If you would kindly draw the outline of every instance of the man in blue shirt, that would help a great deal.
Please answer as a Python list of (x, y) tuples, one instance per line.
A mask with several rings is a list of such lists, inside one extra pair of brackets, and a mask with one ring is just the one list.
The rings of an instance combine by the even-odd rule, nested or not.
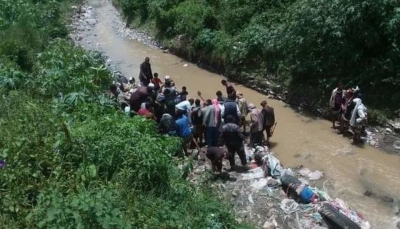
[(177, 135), (183, 139), (183, 144), (182, 146), (186, 156), (188, 155), (187, 149), (187, 145), (192, 141), (193, 137), (192, 131), (190, 125), (188, 118), (184, 115), (187, 112), (182, 110), (177, 110), (177, 118), (176, 122), (177, 128)]

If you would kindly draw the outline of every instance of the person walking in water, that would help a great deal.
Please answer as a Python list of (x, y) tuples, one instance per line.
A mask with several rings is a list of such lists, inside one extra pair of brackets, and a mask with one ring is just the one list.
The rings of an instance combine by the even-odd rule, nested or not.
[(266, 100), (265, 100), (261, 102), (262, 112), (261, 111), (263, 118), (263, 123), (264, 125), (263, 130), (265, 130), (267, 137), (265, 144), (269, 145), (269, 140), (272, 135), (271, 130), (275, 123), (275, 118), (274, 109), (268, 105)]
[(263, 128), (264, 126), (262, 114), (260, 110), (256, 108), (254, 104), (250, 103), (248, 106), (248, 110), (250, 111), (251, 115), (250, 134), (250, 145), (251, 147), (255, 147), (257, 145), (262, 145), (263, 137)]
[(338, 85), (332, 92), (330, 100), (330, 105), (332, 116), (332, 128), (335, 129), (335, 122), (340, 120), (341, 115), (342, 111), (342, 106), (345, 94), (345, 92), (343, 89), (342, 83), (340, 81)]
[(218, 138), (219, 138), (218, 134), (218, 130), (221, 124), (221, 111), (220, 106), (217, 100), (213, 99), (211, 105), (208, 105), (204, 116), (203, 123), (206, 128), (206, 142), (208, 146), (209, 147), (218, 146)]
[(144, 62), (140, 65), (140, 71), (139, 78), (141, 82), (142, 86), (147, 86), (153, 78), (153, 74), (152, 73), (150, 61), (149, 57), (146, 57)]

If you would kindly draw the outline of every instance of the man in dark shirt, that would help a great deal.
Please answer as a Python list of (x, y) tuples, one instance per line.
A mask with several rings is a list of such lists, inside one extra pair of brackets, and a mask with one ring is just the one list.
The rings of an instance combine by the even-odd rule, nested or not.
[(228, 158), (230, 163), (231, 169), (235, 166), (235, 153), (237, 153), (238, 154), (240, 159), (243, 166), (246, 165), (246, 157), (244, 149), (243, 141), (245, 137), (237, 124), (234, 123), (234, 118), (230, 115), (228, 115), (225, 119), (226, 124), (222, 127), (221, 137), (221, 141), (225, 144), (227, 148), (229, 153), (229, 157)]
[(229, 156), (228, 152), (222, 148), (216, 147), (209, 147), (208, 146), (206, 155), (209, 160), (211, 161), (212, 165), (212, 169), (214, 173), (221, 173), (222, 169), (222, 160), (228, 156)]
[(146, 101), (146, 99), (150, 96), (151, 92), (152, 89), (144, 86), (140, 86), (131, 96), (129, 102), (131, 110), (135, 111), (137, 113), (140, 108), (142, 103)]
[(263, 129), (266, 131), (267, 138), (266, 140), (266, 144), (269, 144), (269, 140), (272, 135), (271, 130), (275, 123), (275, 117), (274, 110), (272, 107), (268, 106), (267, 101), (266, 102), (265, 100), (261, 102), (262, 112), (264, 127)]
[(174, 118), (166, 111), (165, 111), (160, 120), (160, 122), (158, 126), (159, 132), (162, 134), (167, 134), (171, 136), (177, 136), (177, 126)]
[(151, 68), (150, 61), (149, 57), (146, 57), (144, 62), (140, 65), (140, 71), (139, 78), (141, 82), (142, 86), (147, 86), (153, 78), (153, 76)]
[(219, 103), (219, 104), (223, 105), (227, 99), (228, 98), (224, 97), (221, 91), (218, 91), (216, 92), (217, 100)]
[(234, 87), (225, 80), (223, 80), (222, 79), (221, 84), (226, 87), (226, 89), (227, 95), (232, 95), (230, 94), (234, 95), (235, 98), (236, 96), (236, 91)]

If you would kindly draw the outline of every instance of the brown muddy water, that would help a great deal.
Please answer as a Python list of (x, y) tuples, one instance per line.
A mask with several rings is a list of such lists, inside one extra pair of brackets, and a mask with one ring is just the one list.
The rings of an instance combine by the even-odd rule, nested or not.
[[(258, 106), (261, 101), (267, 99), (269, 104), (274, 107), (278, 124), (272, 140), (273, 146), (272, 150), (285, 166), (295, 167), (301, 165), (311, 169), (323, 171), (327, 181), (326, 186), (331, 196), (341, 198), (367, 218), (373, 228), (395, 228), (397, 205), (397, 200), (400, 196), (400, 159), (398, 155), (387, 154), (368, 145), (362, 146), (355, 146), (351, 144), (350, 140), (334, 133), (329, 122), (318, 118), (297, 113), (282, 102), (275, 100), (269, 100), (263, 95), (240, 85), (234, 87), (243, 93), (246, 99)], [(191, 97), (198, 98), (196, 93), (199, 89), (205, 98), (214, 98), (217, 90), (225, 91), (220, 82), (222, 77), (199, 68), (195, 65), (170, 54), (164, 53), (159, 49), (146, 46), (141, 42), (122, 37), (120, 33), (123, 29), (124, 23), (119, 19), (119, 14), (108, 0), (90, 0), (88, 4), (93, 7), (93, 16), (99, 22), (93, 27), (83, 20), (80, 33), (83, 37), (80, 43), (87, 48), (103, 51), (126, 76), (138, 78), (140, 64), (146, 56), (150, 57), (153, 72), (158, 72), (161, 78), (169, 74), (179, 87), (186, 86)], [(394, 198), (393, 202), (377, 197), (368, 197), (363, 195), (366, 190), (370, 190), (380, 196), (386, 196)], [(324, 181), (317, 181), (315, 185), (321, 187)]]

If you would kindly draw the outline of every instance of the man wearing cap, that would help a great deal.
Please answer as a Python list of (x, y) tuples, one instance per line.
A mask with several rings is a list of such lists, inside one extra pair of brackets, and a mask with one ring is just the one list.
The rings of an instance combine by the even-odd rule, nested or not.
[(254, 104), (250, 103), (248, 106), (248, 109), (251, 115), (250, 134), (250, 146), (253, 147), (257, 145), (262, 145), (263, 137), (263, 119), (262, 114), (260, 110), (256, 108)]
[(150, 82), (152, 78), (153, 80), (153, 76), (151, 68), (150, 61), (149, 57), (146, 57), (144, 62), (140, 65), (140, 72), (139, 77), (142, 86), (147, 86)]
[(243, 125), (243, 132), (246, 132), (246, 117), (248, 113), (248, 105), (246, 100), (243, 95), (243, 93), (238, 91), (237, 93), (238, 103), (239, 108), (241, 115), (240, 114), (240, 119), (239, 126), (242, 127)]

